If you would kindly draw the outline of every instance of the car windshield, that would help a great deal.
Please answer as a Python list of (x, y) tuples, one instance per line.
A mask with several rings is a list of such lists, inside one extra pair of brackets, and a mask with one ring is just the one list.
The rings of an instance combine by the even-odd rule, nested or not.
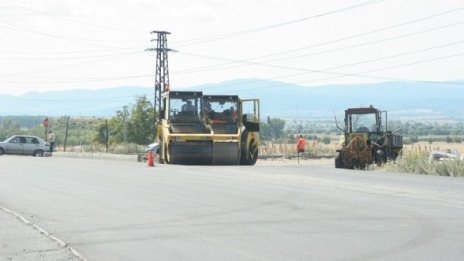
[(4, 142), (9, 142), (15, 138), (17, 137), (15, 136), (11, 136), (13, 137), (10, 137), (3, 141)]

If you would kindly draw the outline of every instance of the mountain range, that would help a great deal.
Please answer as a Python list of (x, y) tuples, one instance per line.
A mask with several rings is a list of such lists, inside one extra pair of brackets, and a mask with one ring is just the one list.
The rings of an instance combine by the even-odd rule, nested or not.
[[(446, 82), (389, 82), (365, 84), (344, 84), (317, 86), (310, 87), (274, 81), (258, 79), (241, 79), (224, 82), (200, 85), (176, 90), (199, 90), (206, 94), (223, 94), (238, 95), (242, 98), (259, 98), (261, 106), (261, 116), (265, 116), (298, 119), (325, 119), (332, 118), (334, 113), (340, 114), (348, 107), (372, 106), (389, 111), (389, 115), (403, 119), (426, 119), (430, 120), (449, 119), (464, 120), (464, 81)], [(58, 116), (66, 115), (77, 116), (112, 116), (125, 105), (134, 103), (137, 95), (144, 95), (153, 99), (153, 87), (126, 86), (95, 90), (76, 89), (67, 91), (33, 92), (18, 96), (10, 95), (0, 95), (0, 115), (35, 115)]]

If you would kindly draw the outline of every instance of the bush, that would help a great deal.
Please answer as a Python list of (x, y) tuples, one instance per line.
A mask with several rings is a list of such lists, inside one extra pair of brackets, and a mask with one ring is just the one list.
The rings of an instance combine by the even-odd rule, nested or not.
[(418, 153), (416, 152), (402, 157), (398, 159), (394, 162), (390, 162), (385, 165), (383, 169), (385, 171), (408, 173), (427, 175), (447, 176), (456, 177), (464, 177), (464, 161), (458, 159), (452, 160), (438, 161), (428, 162), (428, 156), (422, 153)]
[(326, 144), (330, 144), (331, 140), (330, 137), (326, 136), (324, 136), (321, 141), (322, 143)]
[[(143, 145), (139, 145), (131, 143), (132, 144), (121, 144), (113, 145), (109, 146), (109, 151), (107, 152), (114, 154), (125, 154), (127, 155), (140, 153), (144, 153), (145, 146)], [(102, 153), (106, 152), (106, 146), (102, 144), (89, 144), (91, 145), (73, 146), (75, 147), (71, 146), (66, 150), (69, 151), (81, 152), (90, 153)]]

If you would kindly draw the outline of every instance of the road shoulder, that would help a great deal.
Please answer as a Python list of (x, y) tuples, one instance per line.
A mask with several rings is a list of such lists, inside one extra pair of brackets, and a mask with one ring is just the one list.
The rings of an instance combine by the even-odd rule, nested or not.
[(62, 247), (56, 242), (35, 228), (30, 224), (28, 224), (13, 214), (0, 207), (0, 261), (19, 260), (81, 260), (73, 255), (69, 249)]

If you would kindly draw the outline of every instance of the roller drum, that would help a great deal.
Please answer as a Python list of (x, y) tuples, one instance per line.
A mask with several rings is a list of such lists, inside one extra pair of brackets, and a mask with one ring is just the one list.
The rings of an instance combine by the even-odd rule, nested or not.
[(238, 165), (240, 160), (239, 142), (214, 142), (213, 146), (212, 165)]
[(212, 161), (212, 149), (213, 145), (212, 142), (203, 142), (191, 141), (189, 142), (174, 142), (169, 145), (170, 163), (175, 164), (210, 165)]

